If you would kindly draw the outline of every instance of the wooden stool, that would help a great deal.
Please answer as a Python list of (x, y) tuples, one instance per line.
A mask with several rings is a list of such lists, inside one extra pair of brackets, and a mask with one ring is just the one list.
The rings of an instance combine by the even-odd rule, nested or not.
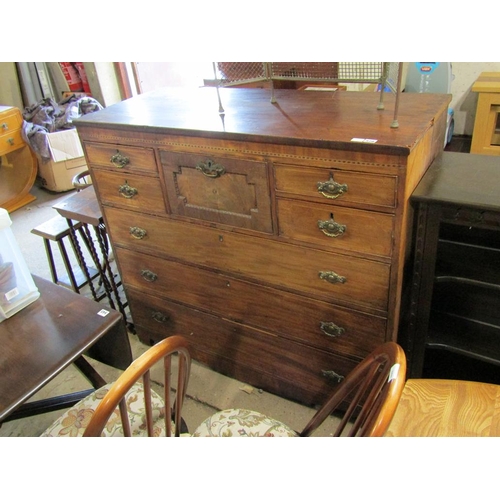
[[(74, 252), (75, 251), (67, 220), (57, 214), (57, 216), (42, 224), (33, 229), (31, 233), (42, 237), (43, 239), (49, 265), (53, 282), (71, 289), (78, 293), (81, 288), (88, 282), (82, 271), (78, 268), (73, 269), (65, 246), (64, 239), (68, 236)], [(53, 241), (57, 243), (67, 274), (64, 276), (59, 277), (55, 263), (50, 241)], [(75, 228), (79, 233), (86, 244), (86, 236), (83, 231), (83, 223), (75, 223)], [(92, 280), (99, 275), (98, 271), (93, 268), (89, 268), (89, 275)]]
[(492, 384), (468, 381), (454, 380), (422, 379), (408, 379), (402, 394), (397, 410), (386, 434), (387, 437), (438, 437), (442, 436), (459, 437), (500, 437), (500, 386)]
[(471, 146), (471, 153), (493, 155), (500, 155), (500, 72), (482, 72), (472, 87), (472, 92), (478, 92), (478, 99), (474, 127)]

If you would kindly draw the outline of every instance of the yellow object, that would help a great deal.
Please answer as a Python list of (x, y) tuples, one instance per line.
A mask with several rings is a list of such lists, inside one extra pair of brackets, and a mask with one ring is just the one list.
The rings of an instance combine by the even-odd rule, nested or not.
[(472, 87), (472, 91), (478, 93), (478, 99), (471, 148), (471, 153), (493, 155), (500, 155), (500, 72), (482, 72)]
[(35, 197), (29, 193), (34, 183), (37, 173), (37, 159), (27, 144), (23, 139), (21, 133), (23, 119), (19, 109), (11, 106), (0, 106), (0, 207), (11, 212), (33, 201)]

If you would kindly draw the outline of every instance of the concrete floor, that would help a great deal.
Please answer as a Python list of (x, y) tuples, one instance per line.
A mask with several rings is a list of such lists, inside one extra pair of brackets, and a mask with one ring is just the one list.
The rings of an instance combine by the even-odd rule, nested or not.
[[(194, 361), (188, 389), (187, 399), (183, 415), (191, 432), (206, 418), (216, 411), (221, 409), (238, 407), (256, 410), (286, 423), (295, 430), (301, 430), (314, 413), (315, 409), (292, 402), (250, 386), (240, 381), (223, 376)], [(31, 234), (33, 228), (58, 214), (52, 207), (75, 192), (51, 193), (35, 185), (30, 192), (38, 198), (29, 204), (11, 213), (12, 229), (28, 267), (32, 273), (50, 280), (51, 278), (41, 237)], [(64, 411), (60, 411), (4, 423), (0, 428), (0, 437), (38, 436)], [(91, 386), (77, 369), (71, 366), (42, 389), (33, 399), (67, 393), (71, 391), (87, 389)], [(101, 375), (109, 382), (117, 378), (120, 372), (114, 368), (92, 361)], [(320, 436), (329, 436), (334, 431), (337, 420), (331, 416), (315, 435)], [(137, 340), (137, 336), (129, 335), (135, 358), (148, 348)], [(64, 270), (60, 259), (55, 251), (58, 269)]]

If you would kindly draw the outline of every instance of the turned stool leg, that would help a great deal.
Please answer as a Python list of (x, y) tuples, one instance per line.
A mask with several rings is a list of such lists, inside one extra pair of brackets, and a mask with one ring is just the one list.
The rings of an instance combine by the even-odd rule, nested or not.
[[(77, 277), (71, 263), (69, 255), (64, 242), (65, 238), (69, 238), (71, 245), (76, 256), (77, 254), (68, 224), (67, 220), (61, 216), (57, 216), (31, 230), (31, 232), (43, 238), (46, 253), (52, 280), (56, 284), (65, 286), (78, 293), (81, 288), (91, 280), (93, 280), (98, 274), (96, 270), (92, 268), (85, 270), (85, 277)], [(57, 243), (67, 276), (61, 278), (58, 274), (51, 245), (51, 240)], [(74, 227), (79, 231), (83, 231), (83, 223), (76, 223)]]

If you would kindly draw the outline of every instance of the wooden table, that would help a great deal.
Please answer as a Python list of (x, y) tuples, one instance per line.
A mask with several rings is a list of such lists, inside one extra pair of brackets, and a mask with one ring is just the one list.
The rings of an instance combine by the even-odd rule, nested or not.
[(41, 401), (23, 404), (47, 383), (73, 362), (89, 380), (95, 389), (106, 383), (87, 361), (82, 357), (84, 353), (100, 361), (120, 369), (125, 369), (132, 361), (132, 354), (124, 323), (120, 314), (76, 293), (34, 275), (34, 281), (40, 292), (40, 298), (10, 318), (0, 323), (0, 422), (14, 419), (67, 407), (72, 405), (90, 391), (56, 397)]
[(482, 72), (472, 87), (472, 91), (478, 93), (478, 99), (473, 133), (471, 147), (471, 153), (491, 155), (500, 155), (500, 72)]
[(397, 411), (386, 434), (387, 437), (437, 437), (441, 436), (460, 437), (500, 437), (500, 386), (476, 382), (452, 380), (422, 379), (409, 379), (406, 383)]
[[(93, 186), (88, 187), (67, 198), (53, 207), (59, 214), (67, 219), (79, 263), (82, 271), (86, 276), (94, 300), (99, 301), (100, 299), (89, 274), (89, 267), (86, 262), (78, 240), (76, 234), (74, 223), (78, 222), (82, 223), (87, 236), (86, 241), (94, 264), (100, 276), (104, 289), (105, 294), (111, 307), (120, 311), (126, 321), (127, 319), (125, 308), (126, 304), (122, 301), (118, 288), (120, 283), (112, 270), (109, 260), (109, 245), (106, 228)], [(94, 239), (89, 230), (89, 226), (93, 228), (98, 247), (93, 244)]]

